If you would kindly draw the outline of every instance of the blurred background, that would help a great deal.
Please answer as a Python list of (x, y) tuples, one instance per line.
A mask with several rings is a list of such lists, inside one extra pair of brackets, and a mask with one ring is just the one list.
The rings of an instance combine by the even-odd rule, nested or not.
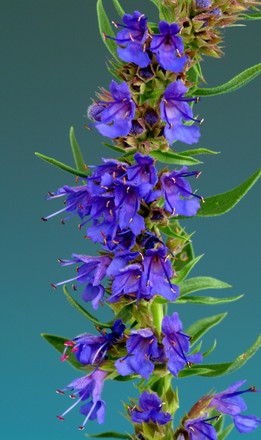
[[(67, 303), (61, 288), (54, 292), (49, 283), (64, 280), (70, 272), (57, 265), (57, 257), (69, 258), (72, 252), (94, 254), (95, 250), (76, 229), (77, 221), (61, 226), (57, 217), (43, 224), (41, 217), (60, 208), (59, 202), (45, 202), (45, 194), (65, 184), (73, 185), (74, 178), (34, 157), (35, 150), (73, 166), (69, 143), (69, 128), (73, 125), (87, 164), (98, 164), (102, 157), (112, 157), (113, 153), (101, 145), (103, 139), (96, 130), (86, 131), (84, 127), (86, 111), (99, 86), (108, 87), (111, 77), (105, 64), (109, 56), (98, 33), (95, 0), (1, 0), (0, 34), (1, 58), (1, 174), (2, 199), (1, 228), (1, 282), (2, 286), (1, 307), (2, 360), (1, 435), (4, 439), (70, 440), (82, 438), (84, 434), (76, 430), (83, 419), (76, 408), (60, 423), (55, 416), (61, 413), (72, 403), (67, 396), (58, 396), (54, 390), (64, 387), (80, 373), (59, 360), (60, 355), (39, 336), (41, 332), (53, 333), (71, 338), (86, 331), (95, 332), (92, 326)], [(188, 220), (185, 224), (188, 232), (196, 231), (194, 245), (196, 254), (206, 254), (191, 275), (209, 275), (223, 280), (233, 285), (226, 296), (244, 293), (245, 297), (238, 302), (218, 307), (210, 306), (177, 307), (185, 328), (198, 319), (228, 310), (229, 316), (204, 338), (204, 349), (209, 348), (216, 337), (217, 347), (208, 362), (223, 362), (232, 360), (252, 344), (260, 331), (260, 213), (260, 186), (256, 185), (234, 210), (225, 216), (213, 218)], [(197, 109), (205, 121), (201, 128), (201, 138), (198, 146), (221, 151), (220, 155), (203, 157), (202, 176), (196, 182), (199, 194), (206, 196), (226, 191), (246, 180), (260, 166), (260, 109), (261, 91), (260, 78), (238, 91), (224, 96), (202, 99)], [(206, 58), (203, 63), (203, 71), (209, 86), (219, 85), (250, 66), (260, 62), (260, 22), (252, 22), (246, 27), (238, 26), (225, 31), (224, 57), (218, 60)], [(197, 399), (211, 389), (223, 390), (230, 384), (240, 379), (248, 379), (248, 384), (261, 388), (260, 371), (260, 353), (241, 369), (232, 375), (214, 379), (194, 378), (176, 381), (179, 388), (181, 410), (177, 414), (177, 422)], [(107, 402), (106, 424), (101, 427), (89, 421), (85, 433), (101, 432), (107, 430), (127, 431), (127, 421), (119, 414), (123, 412), (122, 400), (138, 395), (132, 382), (120, 383), (105, 382), (104, 398)], [(150, 1), (126, 0), (121, 2), (127, 13), (139, 8), (152, 20), (157, 20), (156, 10)], [(260, 394), (246, 395), (250, 414), (260, 415)], [(110, 0), (103, 1), (111, 18), (118, 18)], [(98, 315), (102, 319), (107, 319), (109, 312), (105, 305)], [(248, 435), (253, 439), (260, 439), (260, 430)], [(231, 439), (241, 438), (239, 433), (233, 432)]]

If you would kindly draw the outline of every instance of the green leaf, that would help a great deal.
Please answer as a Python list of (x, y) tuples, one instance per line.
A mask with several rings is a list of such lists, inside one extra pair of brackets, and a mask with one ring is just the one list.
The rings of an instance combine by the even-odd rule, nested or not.
[(55, 159), (36, 152), (35, 155), (41, 159), (71, 174), (75, 175), (79, 177), (87, 177), (88, 175), (88, 171), (83, 172), (65, 164)]
[(188, 165), (186, 166), (194, 165), (202, 163), (203, 162), (198, 161), (198, 160), (188, 156), (183, 156), (182, 154), (178, 154), (170, 151), (164, 152), (157, 150), (150, 152), (150, 156), (162, 163), (170, 164), (183, 165)]
[(235, 360), (236, 361), (217, 364), (208, 364), (202, 365), (201, 363), (201, 367), (204, 368), (209, 369), (209, 371), (204, 373), (200, 373), (198, 374), (203, 376), (210, 377), (214, 377), (226, 374), (231, 373), (242, 367), (253, 355), (257, 352), (261, 345), (261, 335), (259, 335), (259, 336), (252, 346), (246, 351), (235, 359)]
[(184, 280), (193, 268), (200, 260), (203, 256), (203, 254), (201, 255), (196, 257), (191, 260), (178, 272), (177, 273), (177, 277), (175, 278), (173, 278), (173, 283), (179, 284), (180, 282)]
[(189, 294), (193, 292), (200, 291), (206, 289), (216, 289), (229, 288), (232, 286), (231, 285), (217, 279), (210, 277), (196, 277), (194, 278), (186, 279), (179, 284), (180, 290), (180, 296), (184, 296)]
[(240, 295), (232, 297), (220, 298), (205, 296), (191, 296), (189, 295), (184, 297), (179, 298), (174, 302), (179, 304), (190, 303), (198, 304), (211, 305), (218, 305), (227, 303), (235, 301), (243, 297), (245, 295)]
[(196, 149), (186, 150), (181, 152), (182, 156), (191, 156), (204, 154), (208, 154), (213, 155), (220, 154), (220, 152), (215, 151), (204, 148), (200, 148)]
[[(65, 338), (60, 336), (49, 334), (42, 333), (41, 336), (55, 348), (58, 352), (63, 353), (64, 349), (65, 348), (64, 343), (71, 339), (69, 338)], [(86, 365), (84, 365), (80, 363), (76, 360), (75, 355), (68, 350), (68, 358), (66, 359), (74, 368), (82, 370), (86, 370)]]
[(121, 5), (120, 4), (119, 0), (112, 0), (115, 8), (119, 16), (122, 18), (125, 13)]
[(107, 48), (114, 58), (118, 60), (117, 53), (117, 47), (116, 42), (108, 38), (104, 37), (106, 35), (110, 37), (115, 38), (115, 35), (112, 29), (111, 25), (104, 8), (103, 5), (102, 0), (98, 0), (97, 3), (97, 12), (99, 28), (101, 36)]
[(260, 20), (261, 18), (261, 12), (257, 13), (249, 14), (242, 14), (240, 15), (240, 19), (247, 20)]
[(190, 367), (186, 367), (178, 373), (178, 376), (179, 378), (192, 376), (195, 375), (202, 375), (202, 376), (210, 372), (211, 370), (205, 367), (202, 367), (197, 365), (193, 365)]
[(98, 320), (93, 316), (74, 299), (69, 293), (67, 289), (66, 285), (63, 286), (63, 291), (67, 299), (72, 306), (81, 313), (89, 320), (95, 324), (96, 325), (102, 328), (111, 328), (111, 324), (105, 324), (101, 322)]
[(128, 439), (132, 439), (132, 436), (128, 434), (123, 434), (115, 432), (109, 431), (111, 432), (106, 432), (98, 434), (86, 434), (87, 437), (92, 438), (103, 438)]
[(201, 207), (197, 213), (197, 216), (203, 217), (208, 217), (221, 215), (231, 210), (247, 193), (258, 180), (261, 174), (261, 169), (256, 172), (244, 182), (242, 184), (227, 192), (208, 197), (205, 199), (205, 203), (201, 203)]
[(73, 155), (75, 163), (77, 170), (79, 170), (85, 173), (86, 173), (86, 168), (84, 160), (80, 149), (75, 136), (74, 129), (72, 126), (70, 129), (70, 142)]
[(105, 142), (102, 143), (102, 144), (107, 147), (117, 152), (122, 154), (124, 151), (123, 149), (118, 147), (114, 145), (109, 144)]
[(247, 69), (236, 76), (229, 81), (219, 86), (212, 88), (198, 88), (193, 91), (193, 95), (200, 96), (211, 96), (218, 95), (231, 92), (238, 89), (246, 84), (258, 76), (261, 72), (261, 63)]
[(222, 432), (218, 434), (218, 440), (225, 440), (230, 433), (234, 427), (234, 426), (233, 422), (232, 424), (228, 425)]
[(203, 358), (207, 357), (208, 356), (215, 350), (217, 343), (216, 339), (215, 339), (212, 346), (206, 351), (207, 352), (202, 353)]
[[(213, 327), (219, 324), (227, 315), (227, 313), (221, 313), (223, 314), (218, 314), (210, 317), (204, 318), (200, 320), (197, 321), (188, 328), (188, 329), (184, 332), (194, 338), (191, 341), (191, 347), (207, 332)], [(208, 366), (205, 367), (208, 368)]]

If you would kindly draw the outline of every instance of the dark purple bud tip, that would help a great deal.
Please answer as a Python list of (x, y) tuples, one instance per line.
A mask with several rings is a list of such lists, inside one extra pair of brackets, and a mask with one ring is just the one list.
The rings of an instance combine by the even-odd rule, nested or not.
[(64, 421), (64, 418), (62, 416), (58, 415), (56, 416), (59, 420)]

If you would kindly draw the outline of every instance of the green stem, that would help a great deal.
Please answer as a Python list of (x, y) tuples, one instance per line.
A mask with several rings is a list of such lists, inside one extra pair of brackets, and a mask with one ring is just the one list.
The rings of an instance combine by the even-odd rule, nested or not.
[(151, 305), (151, 312), (153, 317), (153, 321), (159, 336), (161, 333), (161, 326), (164, 315), (163, 305), (155, 302), (155, 300)]

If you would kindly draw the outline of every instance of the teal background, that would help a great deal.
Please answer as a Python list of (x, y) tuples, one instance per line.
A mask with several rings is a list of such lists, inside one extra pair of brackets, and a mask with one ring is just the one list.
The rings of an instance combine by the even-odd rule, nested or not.
[[(67, 385), (79, 373), (60, 361), (58, 353), (39, 337), (41, 332), (55, 333), (71, 338), (85, 331), (93, 331), (92, 326), (68, 306), (61, 289), (53, 291), (48, 283), (64, 280), (71, 271), (60, 268), (56, 261), (57, 257), (68, 258), (72, 252), (91, 254), (95, 251), (76, 229), (77, 221), (61, 226), (58, 217), (44, 224), (39, 218), (60, 208), (59, 202), (45, 202), (45, 193), (65, 184), (73, 184), (73, 179), (61, 171), (42, 162), (33, 155), (38, 151), (73, 165), (68, 139), (69, 127), (73, 125), (88, 164), (100, 163), (101, 157), (113, 155), (100, 144), (104, 139), (94, 130), (87, 132), (84, 128), (86, 110), (99, 86), (108, 87), (112, 76), (106, 71), (105, 62), (108, 55), (98, 33), (95, 0), (24, 0), (1, 0), (0, 34), (1, 58), (1, 183), (2, 210), (1, 316), (1, 439), (70, 440), (84, 437), (77, 429), (82, 419), (77, 410), (72, 411), (62, 424), (55, 417), (72, 403), (67, 396), (57, 396), (54, 391)], [(210, 275), (231, 283), (233, 287), (226, 295), (247, 294), (241, 301), (227, 306), (213, 307), (201, 306), (177, 307), (185, 328), (192, 322), (205, 316), (227, 311), (229, 315), (223, 323), (204, 338), (206, 350), (217, 337), (217, 349), (208, 361), (230, 361), (253, 343), (260, 330), (260, 247), (260, 186), (256, 185), (243, 201), (230, 213), (223, 217), (188, 220), (185, 225), (188, 231), (198, 230), (193, 239), (196, 253), (205, 255), (192, 275)], [(221, 155), (205, 157), (200, 179), (192, 183), (203, 196), (225, 191), (239, 184), (254, 172), (260, 163), (260, 78), (243, 89), (225, 96), (202, 99), (197, 109), (205, 121), (201, 128), (202, 136), (198, 146), (222, 151)], [(205, 58), (203, 70), (209, 86), (218, 85), (250, 66), (260, 62), (260, 23), (254, 22), (245, 27), (236, 27), (225, 31), (225, 57), (220, 60)], [(241, 370), (232, 375), (214, 379), (194, 378), (178, 381), (181, 407), (177, 415), (177, 421), (198, 398), (212, 388), (222, 390), (235, 381), (244, 378), (261, 390), (260, 369), (260, 353)], [(129, 396), (138, 396), (132, 383), (106, 383), (103, 391), (107, 404), (106, 424), (101, 427), (90, 421), (85, 432), (100, 432), (110, 429), (121, 431), (128, 430), (127, 422), (119, 414), (123, 411), (122, 402)], [(122, 1), (125, 11), (142, 10), (152, 19), (156, 19), (156, 10), (149, 1)], [(246, 396), (250, 413), (260, 414), (260, 393)], [(117, 17), (109, 0), (104, 0), (111, 18)], [(105, 306), (98, 315), (105, 320), (109, 314)], [(253, 439), (260, 439), (260, 430), (248, 435)], [(234, 431), (230, 438), (235, 440), (241, 436)]]

